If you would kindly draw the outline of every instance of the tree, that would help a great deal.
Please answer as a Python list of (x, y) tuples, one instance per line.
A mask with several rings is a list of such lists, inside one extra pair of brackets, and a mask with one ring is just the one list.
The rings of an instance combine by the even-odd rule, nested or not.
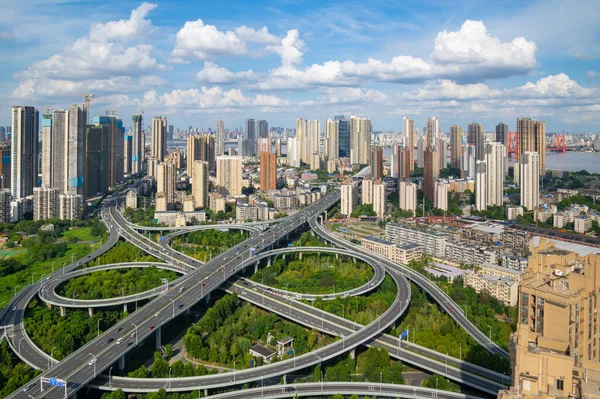
[(350, 216), (355, 218), (363, 215), (368, 216), (375, 216), (377, 215), (375, 211), (373, 209), (373, 205), (371, 204), (362, 204), (355, 207)]

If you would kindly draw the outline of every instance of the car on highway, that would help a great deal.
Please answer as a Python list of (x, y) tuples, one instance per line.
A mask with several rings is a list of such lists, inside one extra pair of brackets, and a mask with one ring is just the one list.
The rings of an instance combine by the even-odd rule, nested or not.
[(184, 304), (179, 304), (178, 306), (180, 309), (183, 308)]
[(156, 326), (152, 325), (148, 327), (149, 332), (150, 331), (154, 329), (155, 327)]
[(179, 288), (179, 291), (180, 293), (184, 291), (185, 287), (183, 287), (183, 286)]
[(120, 344), (124, 341), (124, 337), (119, 338), (116, 342), (116, 344)]
[(106, 342), (106, 343), (110, 343), (115, 339), (111, 337), (107, 339)]
[(23, 392), (27, 392), (35, 387), (35, 385), (37, 384), (33, 383), (28, 385), (24, 388), (23, 387)]
[(156, 317), (158, 317), (160, 315), (160, 311), (158, 311), (153, 315)]
[(131, 333), (130, 336), (131, 338), (132, 336), (132, 338), (136, 336), (136, 332), (135, 331)]
[(95, 363), (97, 359), (95, 358), (94, 358), (88, 362), (88, 366), (89, 364), (90, 366), (94, 364)]

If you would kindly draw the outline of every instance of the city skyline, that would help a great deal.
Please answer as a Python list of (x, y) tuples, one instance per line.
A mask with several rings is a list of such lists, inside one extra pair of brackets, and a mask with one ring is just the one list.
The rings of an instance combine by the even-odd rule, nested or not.
[[(99, 9), (93, 3), (61, 3), (49, 8), (36, 6), (36, 0), (1, 16), (0, 49), (12, 62), (2, 66), (0, 124), (9, 125), (10, 107), (19, 104), (60, 109), (74, 103), (81, 103), (86, 92), (94, 93), (90, 115), (103, 115), (106, 109), (115, 109), (124, 121), (144, 109), (147, 122), (154, 115), (165, 115), (174, 126), (216, 127), (217, 120), (222, 117), (226, 129), (242, 126), (247, 118), (266, 119), (271, 126), (293, 127), (298, 114), (321, 121), (334, 115), (366, 115), (373, 121), (373, 131), (402, 131), (402, 117), (408, 115), (415, 120), (415, 128), (422, 128), (433, 114), (440, 117), (440, 129), (447, 133), (453, 123), (466, 129), (469, 122), (482, 123), (490, 132), (500, 121), (508, 124), (510, 131), (516, 131), (516, 119), (523, 116), (547, 122), (547, 132), (597, 132), (596, 114), (600, 108), (600, 73), (596, 61), (600, 51), (594, 39), (600, 17), (589, 0), (567, 7), (560, 2), (499, 5), (472, 4), (467, 8), (438, 4), (407, 3), (402, 8), (388, 5), (366, 9), (353, 3), (287, 5), (244, 4), (210, 5), (198, 11), (189, 4), (145, 3), (106, 4)], [(41, 10), (52, 15), (52, 28), (40, 33), (49, 20), (35, 17)], [(91, 53), (107, 50), (104, 56), (92, 58)], [(91, 15), (88, 21), (73, 17), (77, 15)], [(560, 24), (549, 23), (560, 17)]]

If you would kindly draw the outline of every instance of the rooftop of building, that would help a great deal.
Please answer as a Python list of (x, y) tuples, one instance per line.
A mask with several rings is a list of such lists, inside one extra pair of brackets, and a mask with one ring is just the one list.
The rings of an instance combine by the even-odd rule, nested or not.
[[(547, 241), (554, 244), (555, 248), (559, 250), (563, 250), (569, 252), (574, 252), (581, 256), (583, 256), (594, 253), (599, 253), (600, 249), (580, 244), (562, 241), (562, 240), (551, 239), (547, 239)], [(538, 246), (540, 242), (540, 236), (533, 236), (533, 242), (534, 246)]]
[(373, 236), (363, 236), (362, 239), (375, 242), (386, 245), (391, 245), (394, 244), (390, 241), (380, 238)]

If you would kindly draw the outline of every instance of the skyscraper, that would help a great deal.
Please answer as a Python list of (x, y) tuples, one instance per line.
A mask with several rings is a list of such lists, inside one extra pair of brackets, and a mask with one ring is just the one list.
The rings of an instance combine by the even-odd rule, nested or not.
[[(110, 151), (110, 143), (108, 131), (108, 127), (99, 123), (86, 126), (86, 148), (85, 152), (86, 166), (86, 175), (84, 179), (84, 197), (89, 198), (95, 196), (108, 190), (110, 183), (109, 181), (110, 159), (109, 155)], [(55, 171), (54, 178), (55, 182), (58, 181)]]
[(339, 115), (334, 117), (337, 122), (338, 120), (338, 126), (339, 158), (350, 158), (351, 151), (350, 126), (349, 121), (345, 120), (344, 115)]
[(196, 160), (194, 163), (194, 177), (192, 182), (192, 186), (194, 201), (194, 206), (197, 208), (204, 208), (208, 206), (208, 195), (209, 173), (208, 174), (209, 167), (207, 161)]
[(399, 206), (401, 210), (408, 211), (413, 211), (413, 217), (416, 213), (417, 191), (417, 186), (413, 183), (408, 180), (404, 180), (399, 182), (399, 187), (398, 191), (399, 195)]
[(519, 162), (520, 171), (519, 172), (521, 204), (524, 207), (529, 210), (534, 210), (539, 204), (539, 195), (540, 157), (537, 152), (523, 152)]
[(257, 134), (256, 131), (256, 124), (254, 119), (246, 119), (245, 124), (245, 137), (248, 142), (248, 147), (249, 151), (248, 155), (244, 150), (244, 156), (252, 156), (256, 155)]
[(288, 138), (287, 143), (287, 157), (289, 166), (299, 168), (301, 159), (300, 153), (300, 149), (297, 138)]
[(396, 150), (397, 177), (402, 180), (410, 178), (410, 174), (411, 172), (410, 168), (411, 154), (414, 159), (414, 151), (408, 148), (404, 148), (398, 147)]
[(352, 164), (361, 164), (368, 165), (370, 164), (371, 150), (371, 122), (369, 118), (364, 118), (356, 116), (350, 116), (350, 142), (351, 146), (350, 151), (350, 159)]
[(223, 195), (240, 195), (242, 190), (242, 158), (237, 156), (220, 156), (216, 158), (217, 166), (217, 172), (216, 179), (217, 191)]
[(340, 211), (342, 215), (350, 216), (355, 207), (358, 205), (358, 191), (355, 183), (350, 179), (346, 179), (341, 185), (341, 207)]
[(305, 146), (306, 138), (306, 121), (301, 118), (297, 118), (296, 123), (296, 144), (298, 145), (298, 149), (301, 162), (305, 163), (309, 163), (308, 157), (306, 151), (306, 144)]
[(485, 133), (484, 128), (482, 124), (474, 123), (470, 123), (468, 126), (468, 133), (467, 138), (468, 144), (476, 146), (476, 160), (481, 161), (485, 159), (485, 150), (484, 146), (485, 138)]
[(260, 138), (267, 138), (268, 136), (268, 122), (265, 120), (257, 120), (256, 123), (256, 127), (257, 139)]
[(167, 154), (166, 136), (167, 130), (167, 121), (166, 117), (157, 116), (152, 119), (152, 156), (157, 159), (162, 163)]
[(457, 170), (461, 169), (462, 141), (463, 132), (461, 127), (457, 125), (452, 125), (450, 129), (450, 145), (451, 149), (450, 153), (451, 161), (451, 168)]
[(102, 127), (103, 135), (105, 134), (109, 149), (107, 155), (109, 159), (108, 162), (108, 177), (109, 187), (115, 187), (119, 182), (123, 180), (124, 168), (124, 132), (123, 123), (121, 119), (113, 115), (108, 115), (104, 116), (93, 116), (93, 123), (94, 125)]
[(407, 141), (405, 147), (410, 150), (408, 153), (409, 160), (408, 158), (409, 172), (411, 175), (414, 170), (414, 149), (415, 145), (414, 138), (415, 140), (414, 125), (414, 121), (409, 118), (405, 116), (403, 119), (403, 133), (406, 137)]
[(276, 172), (277, 160), (276, 155), (270, 152), (260, 152), (260, 189), (263, 191), (272, 190), (276, 190)]
[(518, 144), (518, 159), (520, 163), (522, 155), (526, 152), (537, 152), (539, 155), (539, 174), (544, 175), (546, 168), (546, 126), (545, 122), (532, 120), (529, 118), (517, 118)]
[(124, 161), (123, 172), (128, 175), (132, 173), (132, 153), (133, 149), (132, 146), (133, 136), (130, 134), (124, 134), (124, 146), (123, 157)]
[[(52, 157), (53, 131), (53, 126), (52, 114), (47, 113), (42, 115), (42, 157), (41, 155), (42, 186), (47, 187), (52, 187), (52, 169), (53, 161)], [(34, 218), (35, 216), (35, 197), (34, 199)]]
[(475, 182), (475, 206), (478, 211), (483, 211), (487, 210), (487, 167), (485, 161), (476, 161), (475, 169), (476, 173)]
[(142, 157), (143, 149), (145, 145), (143, 138), (143, 116), (139, 114), (134, 114), (132, 118), (131, 161), (131, 174), (137, 174), (143, 170), (143, 166), (144, 158)]
[(68, 137), (66, 155), (67, 163), (66, 176), (67, 184), (66, 193), (84, 195), (84, 179), (85, 157), (85, 139), (87, 118), (87, 114), (83, 107), (76, 104), (69, 106), (69, 120)]
[(329, 161), (339, 159), (339, 120), (328, 120), (326, 119), (324, 123), (327, 160)]
[(166, 205), (167, 209), (172, 209), (175, 202), (176, 184), (176, 170), (175, 165), (171, 163), (162, 162), (158, 164), (156, 180), (157, 186), (157, 198), (160, 193), (164, 194), (166, 201)]
[(419, 137), (418, 141), (417, 142), (417, 163), (418, 167), (423, 168), (424, 168), (425, 164), (425, 159), (426, 141), (426, 137)]
[(361, 197), (361, 203), (364, 204), (372, 204), (373, 202), (373, 189), (374, 181), (371, 179), (363, 179), (362, 185), (361, 190), (362, 188)]
[(486, 143), (485, 150), (485, 154), (487, 182), (486, 186), (487, 190), (487, 206), (503, 206), (503, 188), (506, 152), (506, 147), (500, 143), (496, 142), (492, 142), (490, 143)]
[(12, 125), (11, 166), (11, 194), (14, 199), (20, 199), (33, 195), (33, 188), (36, 184), (37, 176), (38, 142), (39, 116), (38, 110), (33, 107), (27, 106), (13, 106), (11, 116)]
[(374, 179), (383, 179), (383, 148), (379, 146), (373, 148), (372, 152), (371, 161), (371, 173)]
[(187, 139), (187, 175), (193, 179), (194, 175), (195, 161), (199, 160), (208, 162), (209, 173), (215, 173), (216, 169), (215, 148), (216, 148), (215, 137), (209, 134), (205, 134), (203, 135), (190, 135)]
[(225, 149), (225, 130), (223, 121), (220, 118), (217, 122), (216, 130), (215, 145), (215, 157), (218, 156), (224, 155)]
[(503, 123), (499, 123), (496, 127), (496, 137), (495, 141), (501, 143), (505, 146), (508, 147), (508, 125), (507, 125)]
[(430, 147), (425, 150), (425, 158), (424, 181), (424, 186), (423, 190), (425, 196), (428, 200), (433, 201), (435, 194), (435, 183), (439, 177), (440, 167), (439, 161), (440, 161), (438, 150), (439, 149)]
[(428, 119), (427, 128), (427, 139), (426, 146), (436, 146), (437, 140), (440, 135), (440, 121), (439, 117), (432, 117)]
[(378, 179), (374, 181), (373, 188), (373, 198), (372, 202), (373, 204), (373, 208), (378, 218), (382, 218), (385, 214), (386, 208), (386, 196), (385, 185), (382, 179)]
[(57, 188), (45, 187), (34, 187), (33, 216), (34, 220), (58, 219), (59, 191)]

